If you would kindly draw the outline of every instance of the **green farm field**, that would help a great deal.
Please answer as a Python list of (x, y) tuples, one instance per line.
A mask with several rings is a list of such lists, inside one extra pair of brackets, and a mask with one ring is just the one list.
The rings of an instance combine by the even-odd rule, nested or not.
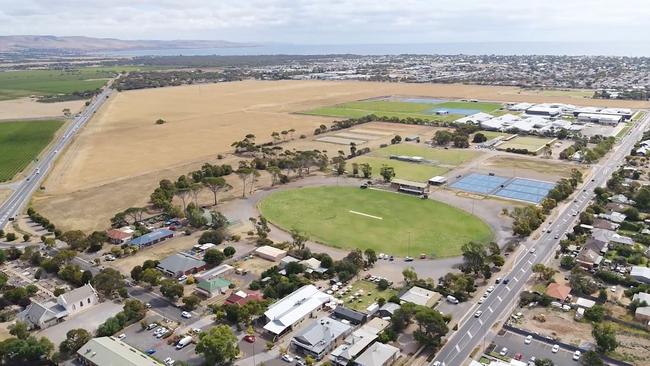
[(355, 187), (318, 187), (280, 191), (272, 194), (259, 203), (259, 207), (262, 215), (278, 226), (288, 230), (294, 228), (304, 232), (313, 240), (335, 247), (346, 249), (358, 248), (362, 249), (371, 248), (378, 252), (401, 256), (425, 254), (435, 257), (448, 257), (461, 255), (461, 246), (468, 241), (489, 242), (494, 236), (489, 226), (478, 218), (466, 212), (443, 203), (431, 200), (423, 200), (413, 196), (371, 189), (362, 190)]
[(464, 149), (452, 149), (432, 148), (424, 146), (420, 144), (402, 143), (400, 144), (390, 145), (375, 151), (371, 155), (375, 154), (384, 157), (388, 157), (394, 155), (419, 156), (429, 160), (435, 160), (441, 164), (457, 166), (467, 161), (471, 160), (480, 155), (480, 152), (474, 150)]
[(554, 140), (549, 138), (544, 138), (529, 136), (518, 136), (506, 142), (501, 145), (499, 145), (499, 149), (505, 149), (509, 148), (518, 149), (526, 149), (533, 152), (538, 150), (545, 146)]
[(444, 109), (472, 109), (487, 112), (492, 112), (497, 110), (502, 106), (498, 103), (476, 102), (459, 102), (453, 101), (438, 103), (419, 103), (405, 102), (390, 100), (364, 100), (323, 107), (310, 110), (300, 113), (314, 115), (343, 118), (357, 118), (373, 114), (380, 116), (404, 118), (418, 118), (426, 120), (447, 121), (452, 121), (462, 117), (460, 114), (436, 115), (430, 111), (437, 108)]
[(57, 130), (65, 123), (61, 120), (27, 120), (25, 121), (14, 121), (0, 122), (0, 182), (9, 180), (24, 169), (29, 163), (39, 155), (43, 148), (49, 144)]
[(0, 72), (0, 100), (7, 100), (34, 95), (43, 96), (59, 94), (67, 94), (100, 88), (105, 84), (107, 80), (113, 77), (119, 72), (134, 69), (133, 67), (104, 67), (100, 68), (85, 68), (65, 70), (33, 70)]

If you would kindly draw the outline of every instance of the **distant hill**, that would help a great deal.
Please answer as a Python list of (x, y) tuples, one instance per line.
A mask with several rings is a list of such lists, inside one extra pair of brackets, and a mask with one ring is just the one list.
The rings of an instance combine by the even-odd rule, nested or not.
[(249, 44), (231, 42), (218, 40), (124, 40), (109, 38), (97, 38), (78, 36), (63, 36), (63, 37), (44, 35), (17, 35), (13, 36), (0, 36), (0, 52), (14, 52), (36, 50), (42, 50), (76, 52), (110, 51), (129, 50), (162, 49), (214, 48), (220, 48), (254, 46)]

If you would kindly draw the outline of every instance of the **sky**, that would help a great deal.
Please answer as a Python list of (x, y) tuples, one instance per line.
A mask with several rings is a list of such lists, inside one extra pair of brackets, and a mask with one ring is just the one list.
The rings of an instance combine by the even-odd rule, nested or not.
[(0, 0), (0, 35), (29, 34), (67, 36), (77, 35), (127, 39), (195, 39), (266, 43), (271, 42), (301, 44), (397, 44), (453, 42), (520, 42), (649, 41), (647, 23), (650, 18), (650, 1), (642, 0), (363, 0), (100, 0)]

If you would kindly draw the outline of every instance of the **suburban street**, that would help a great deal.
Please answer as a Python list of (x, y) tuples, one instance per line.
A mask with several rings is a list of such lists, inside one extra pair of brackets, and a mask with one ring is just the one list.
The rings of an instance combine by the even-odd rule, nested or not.
[(34, 191), (39, 188), (44, 178), (52, 167), (54, 162), (72, 140), (80, 128), (84, 126), (112, 93), (111, 87), (105, 87), (101, 93), (94, 97), (88, 106), (74, 118), (72, 122), (63, 133), (40, 158), (32, 167), (31, 171), (27, 173), (26, 178), (19, 182), (16, 189), (11, 195), (0, 207), (0, 228), (3, 228), (12, 218), (16, 216), (30, 199)]
[[(483, 304), (472, 307), (459, 326), (458, 330), (451, 335), (434, 360), (443, 362), (447, 366), (459, 366), (465, 363), (476, 346), (482, 342), (488, 342), (486, 338), (490, 329), (494, 324), (507, 318), (517, 303), (519, 294), (532, 274), (532, 266), (537, 263), (544, 263), (555, 251), (563, 234), (572, 228), (579, 212), (583, 211), (589, 203), (595, 188), (604, 184), (613, 172), (629, 153), (634, 144), (640, 139), (648, 124), (649, 118), (647, 114), (643, 119), (637, 122), (627, 135), (603, 160), (600, 164), (596, 164), (592, 169), (591, 179), (587, 179), (583, 185), (578, 187), (577, 192), (573, 197), (574, 201), (559, 207), (560, 212), (553, 222), (546, 221), (541, 227), (546, 229), (538, 239), (522, 243), (523, 248), (517, 257), (510, 273), (501, 275), (505, 279), (509, 279), (510, 283), (496, 285), (494, 290)], [(471, 316), (478, 310), (484, 312), (478, 317)]]

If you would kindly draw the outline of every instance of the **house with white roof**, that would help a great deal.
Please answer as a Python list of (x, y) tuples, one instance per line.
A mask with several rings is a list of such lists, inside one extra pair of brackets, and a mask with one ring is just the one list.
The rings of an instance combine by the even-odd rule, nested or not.
[(430, 307), (434, 305), (442, 296), (438, 293), (430, 290), (415, 286), (413, 286), (399, 298), (401, 302), (407, 302), (412, 303), (418, 305)]
[(342, 338), (349, 334), (352, 329), (351, 325), (342, 322), (328, 317), (325, 317), (311, 323), (292, 338), (291, 343), (294, 348), (300, 353), (314, 357), (316, 360), (320, 360), (335, 347)]
[(478, 113), (463, 117), (454, 121), (454, 123), (461, 124), (479, 124), (490, 119), (494, 118), (494, 116), (487, 113), (481, 112)]
[(650, 283), (650, 268), (646, 267), (638, 266), (633, 266), (630, 273), (630, 276), (636, 280), (640, 282), (646, 283)]
[(373, 324), (369, 323), (356, 330), (345, 339), (343, 344), (332, 351), (330, 355), (330, 359), (335, 365), (346, 366), (371, 345), (378, 338), (378, 334), (383, 331), (382, 327), (375, 327)]
[(264, 314), (267, 320), (267, 324), (263, 328), (274, 336), (280, 336), (305, 319), (314, 316), (317, 310), (321, 309), (323, 306), (335, 298), (321, 291), (313, 285), (306, 285), (297, 290), (270, 306)]
[(393, 364), (400, 356), (400, 350), (396, 347), (378, 342), (375, 342), (353, 362), (355, 366), (388, 366)]

